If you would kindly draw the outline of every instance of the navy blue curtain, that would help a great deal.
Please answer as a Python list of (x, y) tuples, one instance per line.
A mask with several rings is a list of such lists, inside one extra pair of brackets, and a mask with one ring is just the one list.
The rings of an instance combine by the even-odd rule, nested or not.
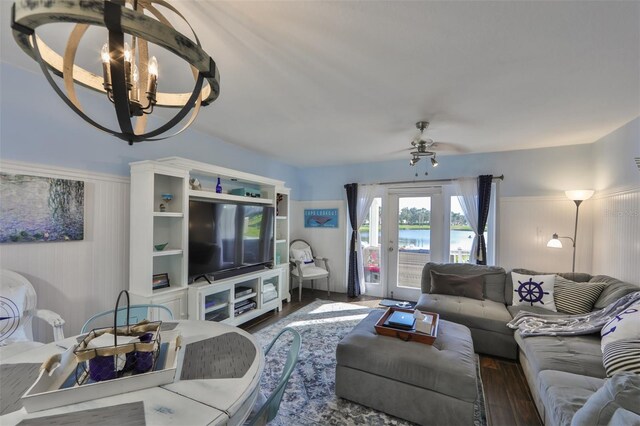
[(348, 297), (356, 297), (361, 294), (357, 263), (357, 254), (356, 250), (357, 236), (357, 213), (356, 211), (358, 195), (358, 183), (351, 183), (344, 186), (346, 191), (349, 220), (351, 225), (352, 231), (349, 250), (348, 283), (347, 291)]
[(476, 256), (477, 258), (476, 263), (479, 265), (486, 265), (487, 250), (486, 249), (486, 242), (484, 236), (484, 230), (485, 230), (489, 212), (491, 192), (491, 187), (493, 175), (479, 175), (478, 180), (478, 225), (479, 241)]

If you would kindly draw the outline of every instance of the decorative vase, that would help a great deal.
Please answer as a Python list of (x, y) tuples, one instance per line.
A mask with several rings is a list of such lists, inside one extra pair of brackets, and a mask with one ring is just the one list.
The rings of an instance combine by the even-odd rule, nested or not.
[(222, 188), (220, 179), (219, 177), (217, 178), (216, 193), (222, 193)]

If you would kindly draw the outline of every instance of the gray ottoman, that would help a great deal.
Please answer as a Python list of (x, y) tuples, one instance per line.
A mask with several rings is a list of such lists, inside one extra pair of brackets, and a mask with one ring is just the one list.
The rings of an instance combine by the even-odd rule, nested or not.
[(374, 326), (385, 311), (375, 310), (364, 319), (337, 345), (336, 394), (341, 397), (358, 403), (419, 424), (469, 425), (473, 423), (474, 402), (477, 398), (475, 356), (470, 331), (465, 326), (445, 321), (440, 322), (438, 336), (433, 345), (403, 341), (399, 339), (376, 334)]

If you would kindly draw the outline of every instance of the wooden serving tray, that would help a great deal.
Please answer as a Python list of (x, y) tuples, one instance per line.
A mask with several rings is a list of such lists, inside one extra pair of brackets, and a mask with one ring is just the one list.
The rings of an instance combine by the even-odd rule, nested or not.
[(394, 312), (398, 311), (413, 314), (415, 310), (395, 307), (389, 307), (375, 325), (376, 332), (381, 335), (398, 338), (404, 341), (409, 341), (432, 345), (437, 337), (439, 322), (439, 316), (437, 313), (421, 312), (425, 315), (429, 315), (433, 317), (432, 324), (432, 330), (431, 334), (426, 334), (412, 330), (410, 331), (387, 327), (383, 325), (389, 316)]

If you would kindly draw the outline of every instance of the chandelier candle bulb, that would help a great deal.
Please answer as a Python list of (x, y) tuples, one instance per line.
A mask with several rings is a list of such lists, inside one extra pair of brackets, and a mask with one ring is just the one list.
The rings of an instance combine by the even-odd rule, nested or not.
[(125, 61), (131, 63), (132, 54), (131, 49), (128, 43), (126, 41), (124, 44), (124, 57)]
[(156, 97), (157, 88), (158, 70), (158, 63), (156, 57), (152, 56), (148, 63), (148, 72), (149, 74), (147, 92), (147, 98), (153, 103), (155, 103)]
[(139, 99), (138, 86), (139, 86), (138, 81), (139, 83), (139, 73), (137, 65), (134, 64), (132, 68), (132, 88), (131, 92), (130, 99), (134, 101), (138, 101)]
[(108, 43), (105, 43), (102, 47), (101, 52), (101, 56), (103, 72), (103, 86), (106, 91), (109, 92), (112, 90), (111, 80), (110, 57)]

